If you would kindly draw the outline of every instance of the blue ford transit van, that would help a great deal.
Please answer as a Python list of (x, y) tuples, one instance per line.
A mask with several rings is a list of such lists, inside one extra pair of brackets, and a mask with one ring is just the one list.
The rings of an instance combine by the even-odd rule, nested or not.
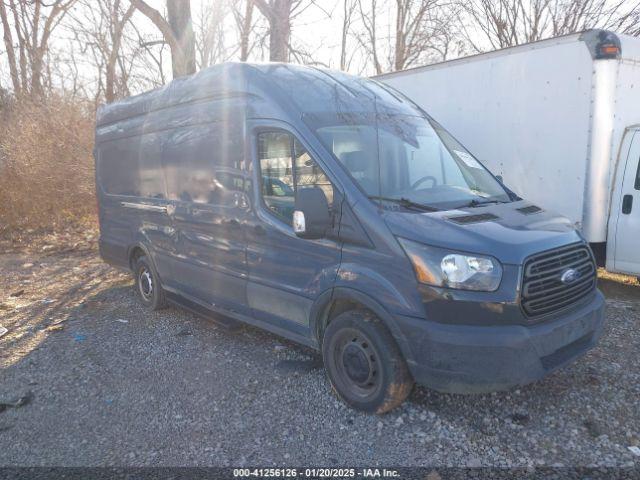
[(416, 382), (439, 391), (462, 393), (488, 392), (530, 383), (576, 359), (596, 344), (603, 328), (603, 297), (597, 289), (594, 259), (588, 245), (568, 220), (521, 199), (498, 180), (424, 110), (383, 84), (333, 71), (282, 64), (223, 64), (175, 81), (160, 89), (104, 106), (98, 111), (95, 148), (101, 254), (105, 262), (132, 270), (141, 301), (152, 310), (173, 302), (205, 315), (242, 321), (320, 350), (331, 385), (342, 399), (359, 410), (382, 413), (402, 403)]

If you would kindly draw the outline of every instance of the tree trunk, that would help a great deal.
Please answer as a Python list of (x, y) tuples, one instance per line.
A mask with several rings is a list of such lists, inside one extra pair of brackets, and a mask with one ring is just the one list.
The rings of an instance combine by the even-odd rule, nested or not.
[(246, 0), (245, 10), (244, 17), (242, 23), (240, 35), (240, 41), (241, 45), (240, 52), (240, 61), (247, 61), (249, 54), (249, 38), (251, 33), (253, 12), (253, 0)]
[(10, 0), (9, 5), (13, 14), (16, 37), (19, 49), (19, 68), (21, 83), (21, 89), (23, 93), (29, 90), (27, 60), (27, 51), (28, 43), (22, 34), (22, 30), (19, 26), (23, 24), (20, 19), (20, 15), (14, 0)]
[(5, 7), (4, 2), (0, 0), (0, 15), (3, 27), (5, 48), (7, 52), (10, 73), (15, 95), (20, 97), (21, 91), (21, 84), (14, 50), (13, 49), (13, 41)]
[(195, 41), (191, 19), (190, 0), (167, 0), (167, 6), (169, 21), (165, 20), (159, 11), (149, 6), (145, 0), (131, 0), (137, 9), (151, 20), (160, 31), (171, 50), (173, 77), (175, 78), (195, 73), (196, 69), (195, 52)]
[(355, 8), (355, 3), (353, 3), (353, 0), (343, 0), (343, 20), (341, 36), (340, 69), (344, 71), (348, 69), (347, 60), (347, 42), (352, 19), (353, 12)]
[(274, 0), (274, 14), (270, 23), (270, 61), (287, 62), (289, 58), (289, 42), (291, 30), (290, 16), (291, 0)]
[(406, 51), (406, 42), (404, 26), (406, 13), (404, 2), (399, 0), (396, 0), (397, 15), (396, 20), (395, 51), (394, 68), (397, 72), (404, 68)]
[(252, 0), (269, 22), (270, 60), (280, 62), (287, 62), (289, 58), (289, 44), (291, 29), (291, 9), (293, 0), (272, 0), (268, 3), (264, 0)]
[(167, 5), (168, 21), (176, 40), (179, 45), (179, 49), (171, 49), (172, 57), (173, 74), (174, 78), (195, 73), (196, 69), (195, 48), (195, 42), (191, 16), (190, 0), (167, 0)]
[(119, 3), (116, 2), (111, 13), (113, 26), (112, 43), (111, 50), (107, 59), (105, 77), (105, 101), (108, 103), (113, 102), (116, 98), (115, 88), (116, 70), (124, 28), (135, 10), (134, 4), (130, 4), (129, 8), (125, 12), (121, 20), (119, 17)]
[(43, 95), (42, 75), (44, 51), (39, 48), (37, 48), (33, 56), (32, 62), (31, 83), (31, 94), (34, 96), (39, 97)]

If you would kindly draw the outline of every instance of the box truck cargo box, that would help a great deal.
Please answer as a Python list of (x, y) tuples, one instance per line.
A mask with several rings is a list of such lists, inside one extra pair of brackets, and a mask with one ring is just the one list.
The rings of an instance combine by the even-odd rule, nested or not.
[(544, 208), (554, 210), (570, 218), (581, 230), (599, 259), (609, 270), (640, 275), (640, 170), (640, 39), (601, 30), (590, 30), (585, 32), (532, 43), (487, 53), (379, 76), (379, 80), (408, 96), (450, 131), (493, 172), (503, 177), (506, 185), (517, 193)]

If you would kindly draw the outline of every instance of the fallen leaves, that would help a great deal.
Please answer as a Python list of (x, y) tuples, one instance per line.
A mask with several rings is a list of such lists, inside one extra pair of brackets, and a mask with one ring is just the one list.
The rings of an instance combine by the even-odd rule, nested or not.
[(46, 332), (56, 332), (64, 330), (64, 326), (60, 324), (55, 324), (47, 327), (45, 329)]

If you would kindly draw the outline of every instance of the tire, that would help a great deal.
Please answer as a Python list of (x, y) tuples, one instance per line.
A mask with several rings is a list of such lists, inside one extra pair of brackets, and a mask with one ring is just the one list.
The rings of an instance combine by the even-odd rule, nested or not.
[(165, 294), (160, 283), (158, 275), (153, 264), (147, 257), (143, 255), (136, 260), (134, 271), (135, 289), (144, 306), (153, 311), (160, 310), (166, 306)]
[(379, 319), (367, 310), (352, 310), (341, 314), (330, 322), (323, 336), (322, 352), (325, 368), (329, 379), (338, 396), (346, 403), (356, 409), (364, 412), (382, 414), (400, 405), (410, 393), (414, 383), (406, 363), (394, 339)]

